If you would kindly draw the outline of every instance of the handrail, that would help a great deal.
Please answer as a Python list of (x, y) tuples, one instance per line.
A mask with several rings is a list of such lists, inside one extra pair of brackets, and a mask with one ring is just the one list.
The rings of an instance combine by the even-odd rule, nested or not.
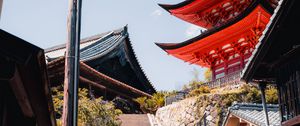
[(207, 124), (206, 117), (206, 113), (204, 113), (204, 114), (200, 119), (198, 123), (197, 122), (196, 126), (203, 126), (201, 125), (206, 126), (207, 126), (206, 122)]
[(240, 81), (241, 76), (239, 75), (241, 75), (240, 72), (242, 71), (239, 71), (232, 73), (221, 78), (219, 78), (215, 80), (208, 82), (205, 83), (200, 85), (201, 86), (207, 86), (211, 88), (222, 87), (227, 86), (225, 85), (230, 85), (235, 84)]
[[(220, 78), (219, 78), (215, 80), (201, 84), (202, 85), (196, 85), (198, 86), (195, 88), (200, 88), (202, 86), (207, 86), (211, 88), (224, 87), (230, 85), (235, 85), (239, 83), (240, 81), (241, 76), (240, 72), (242, 71), (237, 71)], [(172, 103), (183, 99), (187, 96), (189, 92), (193, 90), (192, 88), (189, 88), (183, 91), (178, 91), (180, 92), (176, 94), (171, 96), (165, 97), (165, 105), (167, 105), (172, 104)]]

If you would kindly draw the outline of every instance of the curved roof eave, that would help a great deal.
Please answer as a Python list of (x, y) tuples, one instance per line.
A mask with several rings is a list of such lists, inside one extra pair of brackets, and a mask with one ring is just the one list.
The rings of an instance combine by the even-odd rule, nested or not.
[(273, 13), (273, 9), (274, 10), (266, 1), (260, 0), (254, 0), (254, 2), (250, 4), (248, 8), (239, 15), (236, 17), (230, 20), (226, 23), (223, 25), (221, 25), (206, 31), (203, 33), (193, 38), (180, 43), (154, 43), (161, 48), (166, 51), (166, 50), (170, 50), (180, 48), (188, 45), (204, 38), (214, 34), (215, 33), (224, 29), (225, 29), (230, 26), (236, 23), (244, 18), (252, 12), (258, 5), (262, 5), (263, 8), (267, 10), (266, 11), (270, 13), (270, 14)]
[(167, 11), (170, 12), (170, 10), (177, 9), (181, 7), (185, 6), (193, 2), (195, 0), (186, 0), (177, 4), (169, 5), (171, 4), (158, 4), (158, 5)]
[(293, 1), (289, 2), (286, 0), (284, 1), (279, 1), (278, 5), (275, 10), (273, 15), (272, 15), (271, 19), (263, 33), (263, 35), (261, 36), (259, 41), (257, 45), (256, 44), (256, 48), (253, 52), (250, 58), (249, 57), (249, 61), (245, 66), (245, 67), (241, 73), (241, 81), (243, 81), (247, 83), (252, 82), (254, 81), (250, 80), (253, 78), (255, 72), (258, 68), (259, 65), (257, 64), (262, 60), (258, 58), (260, 57), (266, 53), (266, 52), (262, 50), (268, 46), (267, 44), (271, 44), (272, 42), (267, 40), (271, 39), (270, 38), (274, 29), (276, 28), (281, 21), (279, 20), (285, 19), (282, 17), (287, 16), (283, 14), (285, 9), (290, 7), (291, 6), (292, 6)]

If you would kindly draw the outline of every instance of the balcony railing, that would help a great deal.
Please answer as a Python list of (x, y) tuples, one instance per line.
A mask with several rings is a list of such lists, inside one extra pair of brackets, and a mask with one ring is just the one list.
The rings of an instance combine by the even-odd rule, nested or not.
[[(197, 86), (196, 88), (198, 88), (202, 86), (207, 86), (211, 88), (215, 88), (229, 86), (236, 85), (240, 84), (240, 77), (241, 79), (240, 72), (242, 71), (239, 71), (232, 73), (225, 76), (221, 78), (219, 78), (215, 80), (208, 82), (205, 83)], [(174, 95), (170, 96), (169, 96), (165, 98), (165, 105), (168, 105), (183, 99), (187, 96), (190, 91), (194, 89), (190, 88), (185, 90), (179, 91)]]
[(229, 85), (234, 85), (239, 84), (241, 76), (241, 71), (237, 71), (237, 72), (232, 73), (225, 76), (221, 78), (219, 78), (215, 80), (208, 82), (205, 83), (200, 85), (201, 86), (207, 86), (211, 88), (222, 87)]

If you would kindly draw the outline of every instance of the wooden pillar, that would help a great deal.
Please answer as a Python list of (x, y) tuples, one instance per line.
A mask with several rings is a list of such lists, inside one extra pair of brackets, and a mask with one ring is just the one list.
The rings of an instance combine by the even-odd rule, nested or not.
[(214, 66), (210, 66), (212, 67), (210, 68), (212, 73), (212, 77), (211, 75), (212, 78), (211, 79), (213, 82), (216, 78), (215, 67)]
[(226, 77), (228, 74), (228, 60), (224, 60), (224, 71)]
[(81, 0), (69, 0), (69, 12), (67, 24), (68, 35), (67, 39), (66, 49), (65, 68), (64, 89), (64, 102), (63, 106), (62, 123), (63, 126), (77, 126), (77, 122), (78, 94), (79, 72), (79, 56), (80, 32), (81, 4)]
[(259, 87), (261, 91), (261, 96), (262, 102), (263, 110), (265, 114), (265, 120), (266, 126), (269, 126), (269, 122), (268, 113), (266, 102), (265, 97), (265, 92), (266, 84), (264, 83), (259, 83)]
[(240, 69), (243, 69), (245, 66), (244, 59), (244, 55), (242, 54), (240, 54)]

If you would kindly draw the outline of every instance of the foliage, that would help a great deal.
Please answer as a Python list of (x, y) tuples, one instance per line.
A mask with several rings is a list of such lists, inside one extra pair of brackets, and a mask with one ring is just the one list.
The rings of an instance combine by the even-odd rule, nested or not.
[[(79, 97), (78, 104), (78, 125), (81, 126), (115, 126), (120, 125), (120, 123), (117, 118), (118, 115), (122, 113), (119, 109), (115, 109), (114, 105), (110, 102), (103, 101), (101, 97), (99, 98), (91, 99), (87, 97), (88, 93), (87, 89), (81, 88), (83, 89), (79, 89), (78, 96)], [(63, 104), (63, 92), (64, 91), (58, 90), (62, 88), (52, 88), (54, 105), (55, 110), (57, 114), (60, 119), (58, 119), (58, 125), (61, 125), (61, 119)]]
[(190, 89), (196, 89), (200, 87), (200, 85), (204, 83), (203, 81), (191, 81), (188, 86)]
[(188, 93), (190, 94), (187, 95), (192, 96), (198, 96), (198, 95), (210, 93), (210, 88), (207, 86), (200, 86), (200, 87), (195, 89)]
[(134, 104), (125, 99), (124, 99), (120, 97), (115, 97), (112, 101), (115, 107), (115, 108), (119, 109), (124, 113), (138, 113), (140, 112), (136, 110)]
[(278, 92), (276, 88), (272, 86), (268, 86), (270, 87), (267, 87), (266, 92), (266, 102), (270, 104), (278, 104)]
[(206, 69), (204, 73), (205, 82), (208, 82), (212, 80), (212, 71), (210, 69)]
[(146, 97), (140, 97), (133, 100), (137, 102), (138, 102), (140, 106), (140, 109), (145, 113), (149, 113), (154, 114), (157, 110), (160, 107), (164, 106), (165, 101), (164, 100), (164, 99), (166, 95), (166, 93), (164, 92), (160, 92), (153, 94), (154, 95), (150, 98)]
[(159, 94), (161, 94), (165, 96), (163, 97), (172, 96), (176, 95), (178, 91), (174, 90), (170, 91), (159, 91)]
[(259, 103), (261, 103), (261, 93), (259, 89), (257, 89), (259, 88), (255, 86), (243, 85), (242, 89), (242, 93), (246, 95), (244, 97), (245, 101), (244, 102)]
[[(261, 103), (261, 94), (259, 88), (257, 87), (258, 86), (246, 84), (248, 85), (243, 85), (239, 90), (235, 91), (226, 91), (219, 93), (211, 94), (213, 93), (198, 95), (202, 93), (197, 93), (199, 94), (194, 96), (198, 96), (197, 101), (197, 112), (200, 118), (202, 117), (206, 107), (209, 105), (214, 106), (217, 111), (216, 123), (217, 125), (221, 125), (222, 123), (222, 119), (224, 119), (224, 115), (221, 113), (226, 113), (226, 112), (233, 102), (238, 102), (257, 103)], [(266, 102), (269, 104), (276, 104), (278, 100), (277, 91), (275, 87), (269, 86), (266, 90)]]

